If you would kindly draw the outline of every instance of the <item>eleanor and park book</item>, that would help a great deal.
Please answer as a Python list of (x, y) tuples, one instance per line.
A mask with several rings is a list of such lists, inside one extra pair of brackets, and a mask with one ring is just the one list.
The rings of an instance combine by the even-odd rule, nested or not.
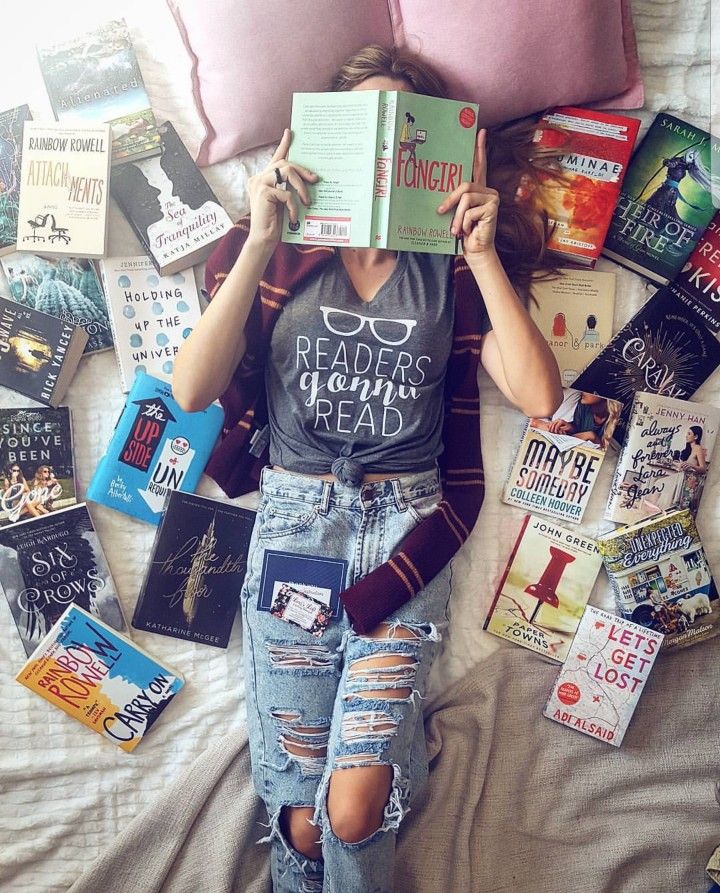
[(132, 752), (145, 737), (184, 684), (182, 675), (154, 658), (128, 638), (74, 604), (69, 606), (15, 677), (18, 682), (125, 751)]
[(720, 212), (715, 215), (682, 269), (671, 283), (667, 287), (677, 299), (694, 312), (704, 324), (716, 334), (720, 331)]
[(285, 211), (282, 241), (309, 244), (384, 248), (396, 250), (456, 254), (458, 243), (450, 231), (452, 212), (436, 213), (445, 196), (466, 180), (471, 180), (478, 114), (478, 105), (399, 91), (362, 91), (294, 93), (292, 119), (293, 140), (287, 158), (319, 174), (319, 182), (307, 185), (312, 200), (308, 209), (297, 199), (298, 221), (294, 226)]
[(20, 176), (23, 140), (23, 127), (25, 122), (32, 119), (28, 105), (22, 105), (0, 112), (0, 182), (3, 186), (0, 190), (0, 256), (15, 251), (17, 239), (18, 211), (20, 188)]

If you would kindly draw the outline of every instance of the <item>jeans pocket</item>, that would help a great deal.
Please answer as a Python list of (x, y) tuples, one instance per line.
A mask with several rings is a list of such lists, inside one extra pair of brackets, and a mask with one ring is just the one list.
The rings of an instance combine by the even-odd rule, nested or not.
[(442, 498), (439, 492), (430, 494), (411, 499), (407, 501), (407, 509), (409, 513), (417, 523), (421, 522), (435, 511)]
[(258, 538), (262, 540), (294, 535), (308, 530), (319, 517), (318, 506), (301, 500), (270, 496), (263, 504), (258, 520), (259, 525)]

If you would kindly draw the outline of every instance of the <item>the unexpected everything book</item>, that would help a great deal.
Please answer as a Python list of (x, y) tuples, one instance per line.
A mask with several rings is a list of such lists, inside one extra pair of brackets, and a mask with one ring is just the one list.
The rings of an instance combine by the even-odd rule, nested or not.
[(0, 256), (15, 250), (17, 239), (18, 212), (20, 189), (20, 178), (23, 138), (23, 127), (25, 122), (32, 118), (27, 104), (0, 112)]
[(688, 307), (716, 334), (720, 331), (720, 212), (714, 217), (701, 237), (698, 243), (682, 269), (668, 287), (676, 298)]

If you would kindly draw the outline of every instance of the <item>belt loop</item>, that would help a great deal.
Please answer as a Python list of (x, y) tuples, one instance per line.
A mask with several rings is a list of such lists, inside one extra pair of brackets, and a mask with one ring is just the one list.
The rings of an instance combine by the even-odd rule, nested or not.
[(322, 481), (322, 491), (318, 508), (318, 512), (322, 515), (327, 515), (329, 511), (331, 493), (333, 484), (329, 481)]
[(400, 482), (397, 478), (393, 478), (391, 482), (397, 510), (403, 512), (407, 510), (407, 505)]

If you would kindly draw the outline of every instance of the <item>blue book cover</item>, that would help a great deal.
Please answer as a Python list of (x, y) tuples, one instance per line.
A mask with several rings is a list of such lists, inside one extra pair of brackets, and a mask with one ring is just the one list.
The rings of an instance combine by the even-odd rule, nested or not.
[(156, 525), (161, 519), (166, 497), (170, 491), (194, 492), (222, 426), (223, 412), (220, 406), (214, 404), (199, 412), (190, 413), (183, 411), (173, 398), (170, 385), (145, 373), (138, 373), (105, 455), (98, 465), (87, 492), (88, 499)]
[(336, 618), (340, 615), (340, 594), (346, 586), (347, 560), (300, 554), (268, 549), (264, 555), (257, 609), (270, 612), (281, 587), (288, 586), (326, 605), (329, 617)]

